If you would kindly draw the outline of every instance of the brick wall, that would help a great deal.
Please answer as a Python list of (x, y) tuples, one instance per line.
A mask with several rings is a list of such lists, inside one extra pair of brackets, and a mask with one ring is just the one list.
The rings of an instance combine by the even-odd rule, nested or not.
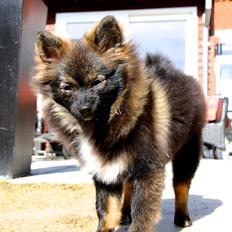
[(55, 32), (55, 24), (47, 24), (45, 28), (46, 31)]
[(214, 11), (214, 24), (215, 30), (226, 29), (232, 29), (232, 0), (215, 0)]
[(199, 15), (198, 18), (198, 78), (201, 83), (202, 85), (203, 83), (203, 20), (202, 15)]
[(209, 41), (208, 59), (208, 95), (210, 96), (215, 95), (216, 89), (216, 82), (214, 68), (215, 51), (215, 47), (218, 42), (218, 39), (214, 36), (210, 36)]

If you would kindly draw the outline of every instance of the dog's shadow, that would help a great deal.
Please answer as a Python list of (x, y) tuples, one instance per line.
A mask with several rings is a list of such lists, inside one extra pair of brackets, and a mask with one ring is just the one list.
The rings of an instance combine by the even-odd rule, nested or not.
[[(215, 210), (221, 206), (222, 206), (223, 202), (221, 200), (215, 199), (208, 199), (198, 195), (190, 195), (189, 198), (189, 205), (190, 215), (193, 222), (193, 228), (194, 226), (194, 222), (208, 215), (212, 214)], [(174, 214), (174, 199), (162, 199), (161, 204), (162, 214), (160, 222), (157, 224), (156, 228), (156, 232), (177, 232), (182, 231), (182, 228), (176, 227), (173, 222)], [(128, 228), (128, 226), (125, 226), (120, 228), (115, 232), (126, 232)]]

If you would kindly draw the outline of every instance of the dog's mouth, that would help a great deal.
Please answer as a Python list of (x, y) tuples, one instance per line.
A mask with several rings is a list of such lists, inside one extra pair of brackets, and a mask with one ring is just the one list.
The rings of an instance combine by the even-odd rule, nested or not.
[(83, 121), (88, 122), (89, 121), (93, 121), (94, 119), (94, 117), (90, 115), (90, 116), (81, 117), (80, 119)]

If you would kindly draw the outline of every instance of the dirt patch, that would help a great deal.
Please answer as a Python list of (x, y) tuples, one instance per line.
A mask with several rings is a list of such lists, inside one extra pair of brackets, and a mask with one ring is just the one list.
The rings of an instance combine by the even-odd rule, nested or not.
[(95, 210), (95, 191), (93, 185), (80, 185), (58, 184), (13, 184), (6, 182), (0, 182), (0, 232), (36, 232), (40, 231), (47, 232), (67, 232), (65, 231), (74, 232), (91, 232), (96, 230), (97, 224), (97, 218)]

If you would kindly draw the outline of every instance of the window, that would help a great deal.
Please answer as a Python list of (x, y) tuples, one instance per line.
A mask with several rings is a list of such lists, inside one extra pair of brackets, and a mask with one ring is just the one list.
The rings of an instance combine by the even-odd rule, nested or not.
[(138, 17), (138, 21), (133, 19), (129, 22), (133, 40), (138, 44), (138, 50), (142, 57), (148, 52), (150, 53), (154, 53), (160, 52), (165, 55), (169, 57), (175, 64), (179, 69), (185, 70), (185, 24), (184, 20), (180, 20), (160, 21), (152, 20), (154, 21), (143, 20)]
[(222, 55), (232, 55), (232, 42), (229, 44), (222, 44)]
[(229, 111), (232, 111), (232, 93), (231, 89), (232, 85), (232, 62), (231, 64), (227, 64), (225, 63), (220, 65), (220, 74), (219, 91), (220, 95), (227, 96), (229, 99)]
[(125, 33), (127, 37), (132, 39), (138, 46), (138, 52), (143, 57), (148, 52), (157, 52), (166, 55), (170, 58), (177, 68), (182, 69), (186, 73), (197, 77), (197, 62), (198, 46), (197, 33), (198, 35), (197, 26), (197, 15), (195, 7), (186, 7), (184, 8), (173, 8), (159, 9), (139, 10), (92, 12), (70, 13), (63, 13), (57, 14), (56, 21), (56, 32), (61, 35), (73, 38), (79, 38), (97, 21), (107, 15), (114, 15), (119, 21), (123, 23)]
[(220, 52), (218, 54), (215, 59), (215, 63), (216, 85), (216, 94), (218, 95), (225, 96), (229, 98), (229, 111), (231, 111), (232, 113), (232, 93), (231, 89), (232, 83), (232, 30), (230, 29), (226, 29), (224, 30), (219, 30), (215, 31), (215, 35), (219, 38), (220, 44), (219, 43), (220, 48)]

